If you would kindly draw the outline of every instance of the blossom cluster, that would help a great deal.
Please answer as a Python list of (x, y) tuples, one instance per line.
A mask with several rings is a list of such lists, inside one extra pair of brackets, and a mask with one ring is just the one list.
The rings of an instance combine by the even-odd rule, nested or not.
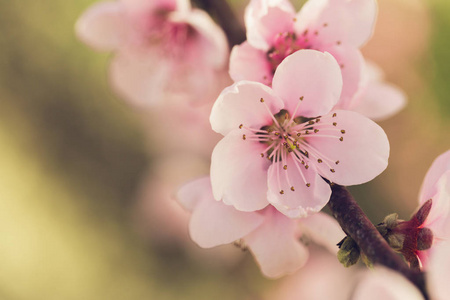
[[(333, 253), (338, 251), (337, 243), (346, 235), (334, 219), (322, 211), (332, 196), (331, 185), (351, 186), (369, 182), (384, 171), (388, 164), (390, 145), (384, 130), (375, 122), (391, 117), (404, 107), (407, 98), (400, 89), (384, 81), (381, 70), (362, 56), (360, 49), (370, 38), (374, 30), (377, 14), (377, 0), (308, 0), (297, 13), (289, 0), (251, 0), (245, 10), (246, 41), (228, 51), (226, 35), (207, 13), (191, 6), (188, 0), (118, 0), (95, 4), (77, 20), (76, 31), (81, 40), (97, 50), (114, 52), (109, 74), (112, 88), (133, 106), (152, 107), (163, 122), (177, 124), (176, 119), (183, 120), (161, 139), (167, 149), (198, 149), (198, 144), (205, 145), (206, 153), (215, 145), (211, 155), (210, 175), (189, 181), (178, 190), (176, 198), (190, 214), (189, 235), (200, 247), (209, 248), (225, 244), (233, 244), (252, 252), (264, 275), (274, 278), (293, 273), (306, 264), (310, 254), (304, 240), (311, 241)], [(445, 241), (450, 235), (450, 151), (437, 159), (426, 176), (420, 196), (420, 209), (409, 222), (398, 220), (385, 224), (383, 238), (413, 266), (429, 270), (427, 275), (438, 300), (449, 290), (441, 278), (448, 269), (448, 245)], [(390, 278), (390, 273), (378, 280), (376, 276), (362, 280), (352, 299), (368, 299), (372, 288), (386, 285), (386, 294), (397, 300), (385, 278)], [(198, 138), (183, 140), (183, 136), (194, 131)], [(212, 136), (209, 126), (219, 135)], [(227, 66), (230, 79), (226, 79)]]

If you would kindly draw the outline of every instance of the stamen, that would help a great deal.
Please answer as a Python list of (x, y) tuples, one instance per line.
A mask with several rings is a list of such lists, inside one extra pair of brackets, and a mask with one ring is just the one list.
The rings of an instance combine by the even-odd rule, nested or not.
[(243, 134), (242, 139), (245, 140), (246, 140), (246, 136), (247, 135)]
[(338, 139), (342, 142), (344, 139), (345, 138), (341, 137)]
[(243, 128), (243, 124), (240, 124), (239, 127), (239, 129), (242, 129)]
[(343, 128), (341, 131), (342, 134), (345, 134), (346, 132)]

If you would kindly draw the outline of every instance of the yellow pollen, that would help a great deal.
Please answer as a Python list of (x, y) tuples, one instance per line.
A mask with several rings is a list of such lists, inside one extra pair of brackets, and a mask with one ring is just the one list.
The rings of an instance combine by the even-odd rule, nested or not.
[(305, 134), (309, 134), (309, 130), (307, 130), (306, 129)]

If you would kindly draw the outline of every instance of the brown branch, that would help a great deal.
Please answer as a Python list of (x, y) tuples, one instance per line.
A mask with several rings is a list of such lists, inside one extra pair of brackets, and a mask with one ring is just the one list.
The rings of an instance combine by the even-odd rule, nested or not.
[(195, 0), (199, 7), (200, 7), (209, 13), (214, 17), (225, 32), (228, 39), (229, 44), (231, 49), (235, 45), (239, 44), (246, 40), (246, 34), (244, 29), (241, 25), (236, 16), (234, 12), (226, 0)]
[(414, 284), (418, 287), (426, 299), (429, 299), (425, 286), (424, 274), (422, 272), (410, 269), (406, 263), (391, 248), (375, 227), (367, 217), (346, 188), (335, 184), (331, 184), (332, 194), (328, 205), (336, 219), (346, 234), (350, 236), (357, 244), (361, 250), (373, 264), (379, 264), (394, 270), (402, 274)]

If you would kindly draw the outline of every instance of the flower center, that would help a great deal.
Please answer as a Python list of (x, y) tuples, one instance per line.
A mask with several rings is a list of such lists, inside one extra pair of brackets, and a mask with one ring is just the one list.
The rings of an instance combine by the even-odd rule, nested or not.
[(286, 32), (278, 34), (276, 37), (272, 48), (270, 48), (266, 55), (269, 62), (272, 73), (273, 75), (277, 67), (286, 57), (295, 52), (302, 49), (311, 49), (312, 47), (309, 35), (307, 30), (303, 34), (299, 36), (292, 32)]
[[(336, 173), (335, 166), (339, 164), (339, 160), (332, 159), (327, 156), (319, 149), (310, 143), (315, 139), (335, 139), (336, 141), (343, 142), (346, 131), (337, 127), (337, 123), (334, 118), (338, 116), (336, 112), (322, 117), (320, 116), (314, 118), (294, 117), (304, 97), (300, 97), (300, 101), (292, 115), (285, 108), (276, 114), (272, 114), (262, 98), (259, 100), (266, 107), (272, 118), (272, 123), (257, 129), (250, 128), (241, 124), (238, 128), (249, 130), (251, 134), (247, 133), (242, 136), (243, 141), (253, 141), (268, 145), (260, 154), (261, 158), (266, 158), (273, 163), (281, 163), (284, 170), (288, 170), (288, 157), (293, 162), (289, 168), (296, 168), (301, 175), (306, 186), (310, 187), (311, 183), (306, 180), (303, 172), (309, 169), (311, 164), (315, 165), (320, 164), (326, 165), (331, 173)], [(280, 194), (284, 194), (284, 190), (280, 189)], [(295, 191), (294, 185), (290, 190)]]

